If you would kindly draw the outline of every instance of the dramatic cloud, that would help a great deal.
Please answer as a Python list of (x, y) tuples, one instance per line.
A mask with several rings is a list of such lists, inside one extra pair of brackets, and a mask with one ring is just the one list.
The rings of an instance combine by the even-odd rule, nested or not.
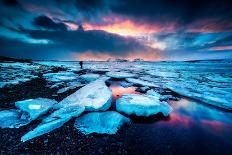
[(4, 0), (0, 2), (0, 31), (1, 45), (0, 55), (41, 59), (91, 59), (126, 58), (128, 59), (141, 58), (148, 60), (166, 60), (193, 59), (202, 58), (206, 59), (219, 58), (231, 58), (232, 37), (232, 12), (230, 0), (188, 0), (159, 0), (153, 1), (131, 0), (71, 0), (67, 1), (59, 0), (50, 1), (42, 0), (38, 1), (30, 0)]
[(33, 22), (33, 23), (35, 26), (47, 29), (58, 30), (66, 30), (67, 28), (65, 24), (61, 23), (57, 23), (55, 22), (51, 19), (45, 16), (38, 16), (40, 17), (36, 17)]

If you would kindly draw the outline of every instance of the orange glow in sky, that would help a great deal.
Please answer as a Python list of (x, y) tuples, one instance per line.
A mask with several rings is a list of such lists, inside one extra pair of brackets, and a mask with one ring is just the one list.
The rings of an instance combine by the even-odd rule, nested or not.
[(83, 25), (83, 26), (85, 30), (103, 30), (108, 32), (117, 34), (125, 36), (139, 36), (144, 34), (151, 33), (159, 32), (163, 30), (163, 28), (159, 26), (154, 26), (139, 24), (133, 23), (132, 21), (128, 20), (124, 20), (122, 21), (121, 21), (106, 25), (97, 25), (89, 24), (87, 23)]
[(152, 51), (143, 51), (145, 52), (133, 53), (129, 53), (128, 55), (122, 56), (115, 56), (111, 54), (106, 54), (104, 53), (100, 54), (102, 53), (97, 54), (90, 52), (85, 53), (81, 54), (76, 54), (75, 56), (76, 60), (81, 60), (86, 61), (90, 60), (97, 61), (105, 61), (109, 59), (109, 58), (118, 59), (126, 59), (131, 61), (137, 58), (140, 58), (146, 61), (157, 61), (162, 59), (158, 52)]

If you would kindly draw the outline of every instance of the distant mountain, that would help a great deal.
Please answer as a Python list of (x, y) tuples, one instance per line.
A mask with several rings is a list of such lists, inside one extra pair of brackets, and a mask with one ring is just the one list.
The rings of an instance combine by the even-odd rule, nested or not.
[(7, 62), (11, 61), (12, 62), (21, 62), (30, 63), (33, 61), (30, 59), (20, 59), (8, 57), (2, 56), (0, 56), (0, 62)]

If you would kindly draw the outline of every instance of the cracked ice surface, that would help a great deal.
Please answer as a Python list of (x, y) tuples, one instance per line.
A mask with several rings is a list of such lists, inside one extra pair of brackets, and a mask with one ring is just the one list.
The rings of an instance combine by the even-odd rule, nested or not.
[(87, 82), (91, 82), (94, 81), (100, 77), (100, 75), (98, 74), (84, 74), (80, 76), (80, 78)]
[(57, 101), (45, 98), (39, 98), (35, 99), (29, 99), (21, 101), (17, 101), (15, 104), (16, 107), (25, 112), (29, 114), (31, 120), (35, 120), (36, 119), (40, 116), (47, 113), (49, 109), (50, 110), (53, 106), (53, 105), (58, 103)]
[(22, 114), (19, 110), (12, 109), (10, 110), (6, 110), (0, 111), (0, 128), (18, 128), (25, 125), (29, 124), (31, 122), (26, 116)]
[(125, 72), (107, 72), (106, 75), (110, 77), (118, 79), (129, 78), (135, 77), (137, 75)]
[(164, 116), (168, 116), (169, 114), (172, 110), (171, 106), (169, 106), (167, 102), (161, 102), (159, 99), (159, 98), (148, 95), (132, 94), (125, 94), (120, 98), (116, 100), (116, 107), (117, 111), (122, 112), (129, 115), (134, 114), (138, 116), (143, 116), (147, 117), (158, 113), (160, 112), (163, 113)]
[(23, 137), (22, 135), (21, 141), (25, 142), (26, 141), (39, 136), (49, 132), (56, 129), (60, 127), (70, 119), (71, 118), (64, 118), (60, 119), (57, 119), (53, 121), (42, 123), (34, 129), (30, 131), (26, 134)]
[(142, 86), (155, 87), (160, 87), (155, 84), (151, 82), (145, 81), (139, 79), (133, 78), (127, 78), (126, 81), (127, 81), (134, 84)]
[(122, 125), (130, 122), (130, 119), (124, 116), (117, 112), (113, 111), (108, 111), (106, 112), (92, 112), (84, 115), (76, 119), (75, 124), (74, 126), (83, 133), (86, 134), (96, 133), (103, 134), (115, 134)]
[(35, 64), (25, 63), (20, 63), (16, 62), (18, 63), (0, 63), (0, 88), (7, 87), (13, 85), (15, 85), (29, 81), (38, 77), (39, 76), (34, 75), (33, 73), (34, 71), (39, 69), (40, 66)]
[(112, 98), (112, 92), (106, 85), (104, 80), (103, 79), (99, 79), (81, 88), (74, 93), (70, 95), (64, 99), (60, 102), (58, 104), (56, 107), (56, 108), (60, 108), (68, 106), (82, 105), (85, 106), (87, 112), (88, 111), (94, 111), (99, 110), (103, 111), (107, 110), (111, 106)]

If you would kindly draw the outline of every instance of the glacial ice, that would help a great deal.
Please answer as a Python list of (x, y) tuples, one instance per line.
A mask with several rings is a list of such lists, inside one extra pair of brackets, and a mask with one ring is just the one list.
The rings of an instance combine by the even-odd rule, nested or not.
[(111, 106), (112, 98), (112, 92), (105, 84), (104, 80), (100, 79), (95, 81), (94, 81), (81, 88), (74, 93), (70, 95), (57, 104), (56, 108), (60, 108), (68, 106), (80, 105), (84, 105), (86, 109), (86, 111), (96, 111), (98, 110), (103, 111), (107, 110)]
[(59, 72), (57, 73), (49, 73), (43, 74), (43, 76), (47, 81), (52, 82), (56, 82), (71, 81), (77, 79), (78, 75), (72, 72)]
[(101, 134), (115, 134), (122, 125), (130, 122), (130, 119), (124, 116), (117, 112), (113, 111), (108, 111), (106, 112), (92, 112), (84, 115), (76, 119), (75, 124), (74, 126), (83, 133), (86, 134), (96, 133)]
[(133, 78), (127, 78), (126, 81), (127, 81), (134, 84), (142, 86), (155, 87), (160, 87), (155, 84), (151, 82), (145, 81), (139, 79)]
[(28, 113), (30, 117), (31, 120), (35, 120), (36, 119), (40, 116), (48, 112), (48, 110), (52, 108), (55, 103), (56, 105), (57, 101), (45, 98), (38, 98), (36, 99), (29, 99), (21, 101), (17, 101), (15, 104), (16, 107), (23, 111)]
[(125, 72), (107, 72), (106, 75), (110, 77), (118, 79), (129, 78), (135, 77), (137, 75)]
[(160, 94), (153, 90), (149, 90), (145, 93), (148, 95), (150, 95), (158, 99), (162, 98), (161, 97), (161, 94)]
[(166, 87), (175, 92), (181, 95), (191, 98), (199, 100), (208, 104), (220, 107), (225, 109), (232, 110), (232, 98), (231, 93), (226, 91), (201, 85), (194, 85), (192, 82), (191, 84), (185, 83), (175, 82), (177, 83), (168, 83), (166, 86)]
[(32, 65), (28, 63), (0, 63), (0, 88), (2, 88), (11, 86), (26, 82), (27, 82), (33, 79), (37, 78), (39, 77), (33, 74), (39, 67), (40, 66), (36, 65), (37, 64)]
[(29, 124), (31, 121), (18, 110), (12, 109), (10, 110), (6, 110), (0, 111), (0, 128), (18, 128), (25, 125)]
[(160, 112), (163, 113), (164, 116), (168, 116), (172, 109), (167, 102), (162, 102), (157, 98), (149, 95), (133, 94), (125, 94), (120, 98), (116, 100), (116, 110), (120, 112), (122, 112), (129, 115), (134, 114), (138, 116), (143, 116), (147, 117), (158, 113)]
[(100, 77), (100, 75), (98, 74), (84, 74), (80, 76), (80, 78), (87, 82), (91, 82), (94, 81)]
[(55, 129), (59, 128), (60, 127), (70, 119), (71, 118), (63, 118), (61, 119), (57, 119), (53, 121), (43, 123), (39, 124), (36, 128), (30, 131), (23, 136), (22, 135), (21, 141), (24, 142), (26, 141), (42, 135), (54, 130)]
[(42, 122), (48, 122), (53, 121), (57, 119), (61, 119), (68, 118), (77, 117), (79, 116), (84, 112), (85, 108), (84, 106), (80, 105), (75, 105), (73, 106), (69, 106), (59, 109), (55, 111), (50, 115), (42, 120), (44, 121)]

